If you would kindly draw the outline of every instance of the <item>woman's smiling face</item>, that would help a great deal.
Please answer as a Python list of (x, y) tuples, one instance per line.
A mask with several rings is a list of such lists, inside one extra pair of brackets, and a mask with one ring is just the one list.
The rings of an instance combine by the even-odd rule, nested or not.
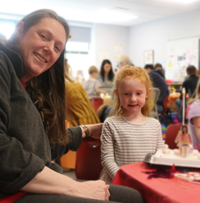
[(18, 35), (20, 48), (22, 52), (23, 57), (26, 68), (25, 69), (25, 73), (22, 79), (23, 82), (25, 82), (32, 78), (41, 74), (47, 70), (56, 62), (59, 57), (65, 46), (66, 38), (66, 33), (64, 28), (59, 22), (52, 18), (46, 17), (39, 21), (39, 23), (31, 27), (29, 30), (24, 33), (23, 30), (23, 22), (20, 22), (18, 26)]

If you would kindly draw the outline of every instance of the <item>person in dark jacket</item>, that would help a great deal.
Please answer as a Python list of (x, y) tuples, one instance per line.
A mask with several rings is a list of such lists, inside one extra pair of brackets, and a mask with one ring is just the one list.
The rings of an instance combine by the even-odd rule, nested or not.
[(152, 64), (148, 64), (144, 66), (145, 69), (148, 73), (151, 79), (153, 86), (154, 87), (156, 87), (160, 89), (160, 93), (157, 103), (157, 108), (159, 112), (163, 111), (164, 109), (164, 108), (163, 104), (165, 99), (169, 94), (168, 86), (166, 82), (163, 77), (162, 73), (160, 69), (154, 70), (154, 66)]
[(65, 129), (65, 119), (64, 92), (65, 88), (64, 77), (64, 59), (65, 47), (69, 34), (69, 27), (65, 20), (54, 12), (50, 10), (43, 9), (34, 12), (26, 16), (17, 24), (15, 32), (6, 43), (6, 46), (0, 44), (0, 167), (0, 203), (2, 197), (9, 200), (10, 196), (17, 203), (54, 202), (58, 203), (65, 202), (106, 202), (110, 199), (111, 201), (128, 202), (135, 200), (135, 202), (143, 202), (141, 195), (133, 189), (119, 186), (107, 185), (102, 181), (77, 182), (62, 174), (62, 168), (51, 160), (61, 157), (69, 150), (77, 150), (81, 143), (83, 137), (89, 136), (98, 139), (101, 133), (102, 124), (88, 125)]
[[(196, 67), (192, 65), (190, 65), (186, 68), (187, 78), (183, 83), (181, 87), (182, 88), (180, 89), (185, 88), (186, 94), (190, 94), (189, 95), (190, 98), (194, 98), (194, 92), (197, 86), (199, 78), (200, 77), (196, 76)], [(182, 105), (182, 90), (181, 93), (180, 98), (176, 99), (176, 106), (178, 114), (182, 117), (182, 114), (180, 109)], [(185, 102), (185, 110), (187, 107), (187, 102)]]
[(154, 66), (154, 69), (157, 70), (159, 69), (161, 72), (162, 77), (165, 79), (165, 71), (160, 63), (156, 63)]

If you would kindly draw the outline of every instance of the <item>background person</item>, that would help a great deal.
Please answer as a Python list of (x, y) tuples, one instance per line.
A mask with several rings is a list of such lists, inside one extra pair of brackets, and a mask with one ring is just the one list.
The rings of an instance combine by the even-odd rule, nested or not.
[(159, 69), (161, 72), (163, 78), (165, 79), (165, 71), (160, 63), (156, 63), (154, 66), (154, 69), (157, 70)]
[[(184, 95), (189, 94), (190, 97), (193, 97), (193, 94), (197, 86), (197, 85), (199, 78), (200, 77), (196, 76), (196, 67), (192, 65), (191, 65), (186, 68), (186, 72), (188, 77), (183, 83), (181, 87), (182, 88), (180, 89), (185, 88), (186, 94)], [(176, 102), (177, 111), (180, 115), (182, 117), (181, 109), (182, 103), (182, 92), (181, 90), (181, 94), (179, 98), (177, 100), (176, 98), (175, 104)], [(185, 110), (187, 107), (187, 102), (185, 102)]]
[(99, 81), (101, 85), (101, 89), (105, 90), (108, 94), (112, 94), (111, 93), (113, 87), (114, 79), (114, 74), (111, 62), (109, 61), (111, 60), (106, 59), (104, 60), (103, 60), (101, 65), (99, 75), (98, 73), (97, 80)]
[(84, 82), (84, 86), (83, 86), (87, 93), (90, 99), (93, 97), (100, 97), (100, 95), (102, 92), (105, 96), (107, 92), (99, 89), (100, 85), (101, 86), (100, 82), (96, 79), (99, 71), (98, 71), (97, 67), (93, 66), (91, 66), (88, 71), (90, 76), (88, 80)]
[(167, 83), (166, 82), (162, 76), (162, 74), (160, 70), (159, 69), (155, 70), (154, 69), (153, 65), (151, 64), (146, 64), (144, 68), (146, 70), (150, 77), (154, 88), (155, 87), (156, 87), (160, 89), (160, 93), (157, 103), (157, 108), (159, 112), (163, 111), (164, 110), (164, 106), (163, 106), (165, 98), (168, 96), (169, 96), (169, 92)]
[(197, 147), (194, 149), (198, 149), (200, 151), (200, 117), (200, 83), (199, 81), (196, 89), (195, 92), (195, 97), (190, 99), (188, 102), (189, 106), (189, 115), (188, 124), (189, 130), (193, 145), (193, 147)]
[[(119, 194), (120, 188), (116, 195), (111, 195), (117, 188), (107, 185), (102, 181), (77, 182), (68, 177), (63, 175), (61, 167), (51, 161), (58, 157), (60, 157), (70, 149), (75, 150), (80, 146), (82, 139), (87, 136), (99, 137), (101, 132), (102, 124), (91, 125), (87, 125), (86, 129), (79, 127), (65, 129), (64, 98), (64, 50), (69, 34), (69, 28), (65, 20), (52, 11), (44, 9), (33, 12), (26, 16), (17, 24), (16, 29), (11, 38), (7, 41), (6, 46), (0, 44), (0, 134), (0, 163), (1, 167), (0, 180), (0, 198), (21, 191), (27, 192), (15, 202), (18, 203), (31, 202), (95, 202), (99, 201), (93, 199), (106, 200), (110, 199), (115, 201), (118, 197), (120, 202), (127, 201), (122, 197), (120, 200)], [(136, 192), (128, 189), (127, 195), (136, 195), (141, 201), (141, 196)]]
[(199, 69), (197, 70), (196, 71), (196, 76), (200, 77), (200, 69)]
[(64, 68), (65, 72), (65, 118), (69, 123), (71, 128), (72, 127), (87, 124), (93, 124), (100, 123), (100, 121), (96, 113), (88, 96), (86, 91), (80, 83), (72, 79), (72, 75), (70, 72), (71, 66), (68, 64), (66, 58), (65, 60), (65, 64)]
[(127, 55), (123, 55), (120, 57), (119, 64), (119, 69), (126, 65), (130, 65), (134, 66), (132, 63), (132, 62), (128, 56)]
[(116, 76), (114, 90), (116, 97), (114, 111), (114, 116), (107, 118), (104, 123), (101, 137), (102, 145), (101, 156), (103, 169), (100, 178), (108, 183), (111, 183), (116, 173), (122, 165), (134, 163), (142, 161), (147, 153), (155, 153), (158, 148), (162, 148), (163, 144), (161, 130), (161, 126), (158, 120), (150, 117), (152, 94), (152, 85), (148, 75), (143, 68), (126, 65), (120, 69)]

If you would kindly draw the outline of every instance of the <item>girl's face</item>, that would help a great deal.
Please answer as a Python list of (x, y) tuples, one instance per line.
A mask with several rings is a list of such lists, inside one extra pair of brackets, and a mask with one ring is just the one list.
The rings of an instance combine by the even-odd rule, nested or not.
[(106, 63), (103, 68), (104, 68), (104, 72), (106, 76), (110, 71), (111, 69), (111, 65), (107, 63)]
[(120, 84), (118, 90), (120, 102), (122, 107), (125, 109), (126, 113), (131, 113), (129, 114), (137, 113), (141, 113), (141, 110), (144, 105), (145, 105), (145, 101), (147, 97), (147, 94), (145, 86), (141, 81), (132, 77), (133, 78), (123, 80)]
[(33, 77), (37, 76), (49, 69), (56, 61), (59, 57), (64, 48), (66, 40), (66, 33), (64, 27), (57, 21), (51, 18), (46, 17), (42, 19), (39, 23), (33, 26), (25, 33), (23, 31), (23, 22), (20, 22), (18, 26), (18, 35), (20, 48), (23, 56), (26, 68), (25, 73), (22, 79), (22, 81), (26, 82)]

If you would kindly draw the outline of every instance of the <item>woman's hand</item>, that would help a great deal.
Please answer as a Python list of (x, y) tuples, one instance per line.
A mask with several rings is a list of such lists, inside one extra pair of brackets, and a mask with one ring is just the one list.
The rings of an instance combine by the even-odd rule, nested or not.
[(100, 180), (96, 181), (78, 182), (62, 174), (60, 174), (52, 170), (45, 166), (43, 170), (41, 171), (31, 180), (21, 189), (21, 191), (33, 193), (50, 194), (60, 194), (64, 195), (80, 197), (93, 199), (104, 200), (109, 200), (110, 193), (109, 192), (109, 188), (110, 186), (105, 183), (106, 182)]
[(110, 186), (105, 183), (104, 181), (99, 180), (97, 181), (90, 181), (79, 183), (77, 184), (81, 184), (77, 187), (77, 192), (76, 196), (82, 197), (85, 198), (95, 199), (100, 200), (109, 201), (110, 194), (109, 191)]
[(101, 123), (97, 124), (85, 125), (88, 127), (89, 131), (89, 137), (91, 137), (95, 139), (100, 139), (101, 134), (102, 130), (103, 123)]

